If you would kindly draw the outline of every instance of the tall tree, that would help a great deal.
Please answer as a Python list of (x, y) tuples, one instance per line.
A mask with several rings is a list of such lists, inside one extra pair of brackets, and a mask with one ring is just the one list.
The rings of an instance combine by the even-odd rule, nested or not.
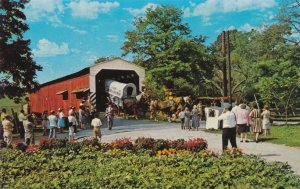
[(1, 0), (0, 3), (0, 78), (1, 76), (0, 85), (0, 98), (5, 96), (16, 99), (32, 89), (38, 85), (38, 83), (36, 80), (36, 71), (41, 71), (43, 68), (34, 61), (33, 61), (30, 46), (30, 40), (24, 38), (24, 33), (29, 29), (27, 24), (25, 23), (26, 17), (23, 11), (25, 7), (25, 4), (29, 2), (28, 0)]
[(286, 25), (272, 25), (258, 35), (257, 36), (254, 42), (259, 46), (259, 50), (257, 50), (257, 57), (259, 57), (254, 69), (255, 74), (253, 78), (255, 88), (259, 93), (263, 102), (266, 103), (272, 104), (282, 110), (284, 110), (285, 115), (287, 116), (288, 110), (292, 108), (300, 102), (299, 94), (300, 90), (299, 79), (300, 67), (299, 63), (300, 55), (300, 46), (291, 45), (290, 42), (286, 41), (286, 37), (290, 32), (291, 28)]
[(211, 74), (210, 69), (209, 58), (206, 47), (203, 45), (204, 39), (202, 36), (195, 37), (190, 34), (191, 32), (187, 24), (182, 23), (182, 12), (175, 7), (167, 6), (158, 6), (156, 9), (147, 9), (145, 17), (137, 17), (133, 24), (135, 28), (134, 30), (126, 32), (126, 40), (122, 48), (124, 51), (124, 55), (131, 54), (134, 59), (134, 63), (138, 64), (146, 68), (147, 72), (147, 77), (146, 82), (153, 88), (160, 88), (165, 87), (188, 91), (191, 93), (195, 92), (205, 86), (200, 86), (204, 77), (210, 77)]
[(292, 28), (290, 32), (291, 35), (286, 36), (286, 38), (289, 42), (294, 44), (296, 45), (300, 45), (300, 0), (283, 0), (281, 5), (280, 10), (278, 17), (281, 22), (281, 23), (289, 25)]
[[(254, 51), (253, 52), (254, 47), (252, 43), (253, 37), (257, 31), (242, 32), (235, 30), (230, 31), (230, 42), (229, 40), (230, 45), (231, 53), (230, 51), (232, 73), (231, 74), (231, 83), (232, 89), (231, 93), (235, 96), (243, 96), (244, 91), (245, 89), (245, 85), (248, 81), (252, 73), (250, 72), (252, 65), (255, 60), (255, 56), (253, 55)], [(210, 84), (216, 88), (215, 95), (224, 95), (223, 76), (224, 78), (223, 61), (224, 61), (222, 57), (221, 50), (221, 34), (214, 43), (210, 47), (211, 53), (214, 60), (214, 71), (215, 75), (211, 80), (207, 80), (207, 83)]]

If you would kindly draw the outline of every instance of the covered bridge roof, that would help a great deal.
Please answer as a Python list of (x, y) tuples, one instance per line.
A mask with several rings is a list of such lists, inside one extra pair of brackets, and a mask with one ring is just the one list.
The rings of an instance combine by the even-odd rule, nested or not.
[(88, 67), (85, 68), (77, 72), (61, 77), (47, 82), (40, 85), (39, 84), (39, 88), (42, 87), (56, 83), (67, 80), (74, 78), (79, 77), (83, 75), (89, 74), (90, 70), (90, 68)]

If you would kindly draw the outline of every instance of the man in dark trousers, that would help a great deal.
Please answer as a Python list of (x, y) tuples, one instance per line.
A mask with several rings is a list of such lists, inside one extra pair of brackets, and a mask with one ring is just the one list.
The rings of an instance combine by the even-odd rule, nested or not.
[(229, 110), (231, 110), (231, 106), (226, 104), (223, 112), (218, 118), (218, 120), (223, 120), (223, 125), (222, 142), (222, 146), (223, 150), (226, 150), (228, 146), (228, 140), (230, 141), (232, 148), (237, 148), (236, 139), (236, 120), (235, 115), (234, 113)]
[(113, 126), (114, 112), (114, 110), (111, 103), (110, 102), (107, 108), (106, 107), (105, 115), (107, 119), (108, 129), (111, 130)]

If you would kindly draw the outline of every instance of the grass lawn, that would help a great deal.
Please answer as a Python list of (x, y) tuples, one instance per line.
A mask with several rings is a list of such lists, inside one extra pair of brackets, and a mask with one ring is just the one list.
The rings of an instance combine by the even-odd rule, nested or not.
[[(300, 125), (294, 125), (292, 126), (273, 126), (271, 129), (271, 135), (266, 137), (262, 135), (260, 137), (262, 141), (268, 142), (276, 144), (284, 144), (288, 146), (296, 147), (300, 147)], [(221, 135), (222, 131), (220, 130), (205, 130), (206, 132), (213, 133), (220, 133)], [(251, 139), (253, 138), (253, 134), (252, 133), (248, 133), (248, 138)]]
[(0, 106), (14, 106), (18, 104), (14, 103), (14, 101), (8, 98), (3, 98), (1, 99), (0, 100)]
[(0, 99), (0, 109), (5, 108), (7, 109), (9, 115), (10, 113), (11, 115), (11, 109), (14, 109), (15, 112), (19, 112), (21, 110), (23, 102), (22, 104), (22, 102), (18, 104), (16, 103), (12, 100), (8, 98), (4, 98)]

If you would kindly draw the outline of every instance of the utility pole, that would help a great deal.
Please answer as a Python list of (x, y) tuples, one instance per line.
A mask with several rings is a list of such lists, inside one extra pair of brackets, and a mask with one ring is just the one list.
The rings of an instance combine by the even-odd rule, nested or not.
[(223, 92), (224, 92), (223, 96), (226, 97), (228, 96), (228, 90), (227, 85), (228, 85), (227, 81), (227, 77), (226, 60), (226, 49), (225, 40), (226, 36), (225, 35), (225, 31), (222, 31), (221, 36), (221, 45), (222, 61), (222, 65), (223, 81)]
[(229, 40), (230, 42), (229, 37), (229, 31), (227, 31), (226, 34), (226, 62), (228, 66), (228, 82), (229, 98), (229, 104), (232, 105), (232, 91), (231, 87), (232, 89), (231, 84), (231, 68), (230, 53), (230, 45)]

